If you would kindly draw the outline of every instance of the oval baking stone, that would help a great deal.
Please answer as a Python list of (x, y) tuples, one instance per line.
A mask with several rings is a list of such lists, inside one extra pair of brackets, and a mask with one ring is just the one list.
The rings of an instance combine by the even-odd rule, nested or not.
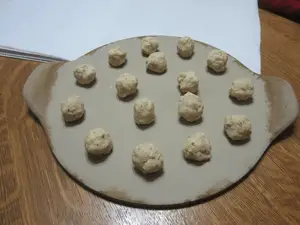
[[(195, 42), (195, 53), (191, 59), (183, 60), (177, 54), (177, 37), (156, 36), (160, 43), (159, 50), (165, 53), (168, 64), (167, 73), (160, 75), (149, 74), (146, 70), (146, 58), (141, 53), (141, 38), (130, 38), (105, 45), (72, 62), (42, 64), (34, 70), (26, 82), (23, 92), (26, 102), (41, 122), (49, 138), (53, 153), (63, 168), (77, 180), (93, 191), (124, 202), (156, 207), (177, 205), (209, 197), (232, 185), (247, 174), (256, 164), (274, 138), (296, 119), (298, 111), (297, 102), (292, 88), (287, 82), (279, 78), (267, 76), (260, 77), (246, 68), (229, 55), (227, 70), (224, 74), (213, 74), (206, 67), (207, 54), (214, 48), (200, 42)], [(179, 72), (193, 70), (199, 78), (199, 94), (204, 104), (203, 121), (192, 125), (183, 123), (178, 118), (177, 105), (180, 95), (177, 86), (177, 77)], [(164, 173), (147, 177), (143, 177), (133, 169), (131, 155), (136, 145), (145, 142), (154, 142), (164, 155)], [(184, 160), (182, 152), (186, 138), (196, 132), (204, 132), (212, 142), (212, 159), (204, 164), (193, 164)], [(84, 139), (90, 129), (102, 127), (111, 134), (114, 145), (113, 151), (109, 156), (99, 160), (87, 156), (84, 146)], [(241, 143), (231, 143), (224, 134), (223, 129), (224, 117), (233, 114), (245, 114), (252, 122), (252, 133), (250, 141)], [(133, 104), (135, 99), (147, 97), (154, 101), (157, 115), (155, 124), (145, 129), (136, 126), (133, 119)], [(86, 111), (84, 120), (72, 126), (66, 126), (61, 115), (60, 104), (73, 94), (79, 95), (84, 102)], [(228, 91), (234, 79), (244, 77), (250, 78), (254, 84), (255, 90), (253, 101), (240, 105), (228, 98)], [(139, 77), (139, 94), (129, 101), (121, 101), (116, 97), (115, 80), (124, 71)], [(84, 63), (92, 64), (97, 70), (97, 82), (87, 89), (76, 84), (73, 74), (74, 67)], [(127, 64), (121, 68), (111, 68), (108, 64), (108, 49), (119, 45), (127, 54)]]

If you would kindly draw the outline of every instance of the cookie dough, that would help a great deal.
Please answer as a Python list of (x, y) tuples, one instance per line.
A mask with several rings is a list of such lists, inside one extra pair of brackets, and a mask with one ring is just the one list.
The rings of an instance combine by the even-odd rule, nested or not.
[(146, 55), (150, 55), (150, 54), (155, 52), (157, 51), (159, 47), (159, 43), (157, 39), (150, 37), (146, 37), (144, 38), (143, 38), (141, 43), (142, 53)]
[(167, 61), (165, 56), (163, 52), (155, 52), (151, 54), (150, 54), (147, 60), (147, 69), (151, 71), (159, 74), (164, 73), (167, 69)]
[(194, 40), (189, 37), (185, 36), (180, 38), (177, 43), (177, 47), (178, 55), (182, 57), (183, 58), (187, 58), (191, 57), (194, 53)]
[(190, 136), (189, 136), (185, 144), (185, 147), (183, 151), (185, 159), (197, 161), (199, 162), (209, 160), (211, 157), (211, 153), (212, 147), (211, 143), (204, 133), (200, 132), (198, 132), (194, 134)]
[(196, 95), (190, 92), (187, 92), (185, 95), (181, 96), (179, 102), (178, 106), (178, 110), (179, 116), (189, 122), (193, 122), (199, 120), (202, 116), (204, 108), (204, 106), (199, 97)]
[(135, 94), (137, 91), (138, 84), (138, 80), (135, 76), (128, 73), (123, 73), (117, 78), (116, 83), (117, 94), (120, 98), (124, 98), (131, 95)]
[(127, 55), (127, 53), (122, 50), (121, 49), (118, 45), (117, 47), (111, 48), (108, 52), (108, 56), (109, 64), (114, 67), (118, 67), (125, 63)]
[(252, 127), (251, 122), (245, 115), (233, 115), (225, 117), (224, 126), (224, 130), (228, 137), (232, 140), (236, 141), (249, 139), (251, 135), (252, 131)]
[(238, 100), (243, 101), (250, 99), (251, 99), (254, 91), (254, 87), (252, 83), (251, 79), (247, 78), (240, 78), (233, 81), (232, 86), (229, 90), (229, 96)]
[(196, 94), (198, 91), (198, 86), (199, 80), (194, 71), (187, 71), (189, 72), (184, 72), (180, 73), (178, 77), (177, 78), (179, 88), (182, 93), (191, 92)]
[(74, 95), (69, 97), (68, 97), (66, 101), (61, 103), (61, 112), (63, 117), (66, 122), (72, 122), (81, 119), (85, 112), (84, 105), (85, 104), (81, 101), (79, 96)]
[(163, 156), (155, 145), (151, 143), (145, 143), (137, 145), (132, 154), (132, 160), (134, 167), (144, 174), (148, 174), (163, 170), (164, 160), (163, 161)]
[(213, 70), (214, 71), (218, 73), (224, 72), (226, 69), (226, 67), (228, 59), (228, 55), (224, 52), (220, 50), (214, 49), (209, 53), (207, 61), (207, 66)]
[(85, 138), (84, 142), (87, 153), (98, 156), (103, 155), (109, 154), (112, 150), (113, 148), (113, 144), (112, 139), (109, 133), (104, 130), (105, 129), (100, 128), (96, 128), (91, 130), (90, 130), (88, 134)]
[(147, 98), (143, 98), (136, 100), (134, 104), (134, 119), (136, 124), (142, 125), (146, 125), (151, 123), (154, 122), (155, 118), (155, 109), (154, 102), (151, 100)]
[(92, 65), (86, 64), (81, 64), (83, 65), (79, 65), (73, 72), (75, 78), (79, 84), (83, 85), (87, 85), (91, 83), (95, 80), (96, 76), (96, 70)]

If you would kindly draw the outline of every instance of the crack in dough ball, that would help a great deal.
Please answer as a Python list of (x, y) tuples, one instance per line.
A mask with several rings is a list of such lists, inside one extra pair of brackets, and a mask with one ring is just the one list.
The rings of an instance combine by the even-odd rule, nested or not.
[(194, 71), (187, 71), (189, 72), (184, 72), (180, 73), (178, 77), (177, 78), (178, 83), (180, 91), (183, 93), (191, 92), (193, 93), (197, 93), (198, 91), (198, 86), (199, 80)]
[(207, 61), (207, 66), (213, 70), (218, 73), (223, 72), (226, 70), (227, 60), (228, 62), (228, 55), (224, 52), (220, 50), (214, 49), (209, 53)]
[(73, 95), (75, 96), (72, 96), (68, 97), (66, 101), (61, 103), (61, 109), (62, 115), (65, 121), (68, 122), (72, 122), (81, 119), (85, 112), (84, 107), (84, 103), (81, 101), (79, 96)]
[(167, 69), (167, 61), (165, 56), (163, 52), (155, 52), (151, 54), (150, 54), (147, 60), (147, 69), (151, 71), (159, 74), (164, 73)]
[(132, 157), (133, 166), (144, 174), (148, 174), (163, 170), (164, 161), (163, 156), (155, 145), (151, 143), (145, 143), (137, 145), (133, 152)]
[(252, 131), (252, 126), (251, 122), (246, 116), (242, 115), (233, 115), (225, 117), (224, 126), (224, 128), (225, 132), (230, 139), (236, 141), (249, 139), (251, 135)]
[(149, 55), (157, 51), (159, 47), (159, 43), (157, 39), (150, 37), (146, 37), (144, 38), (143, 38), (141, 43), (142, 53), (146, 55)]
[(105, 129), (100, 128), (97, 128), (90, 130), (88, 134), (85, 138), (84, 142), (87, 153), (98, 156), (109, 154), (112, 150), (113, 148), (113, 144), (112, 139), (109, 133), (104, 130)]
[(191, 57), (194, 53), (194, 40), (189, 37), (185, 36), (180, 38), (177, 43), (177, 49), (179, 56), (181, 56), (183, 58), (187, 58)]
[(155, 118), (155, 108), (154, 103), (153, 101), (148, 99), (149, 98), (141, 98), (143, 99), (138, 99), (134, 104), (134, 119), (136, 124), (145, 125), (154, 122)]
[(254, 87), (252, 83), (251, 79), (247, 78), (240, 78), (233, 81), (232, 86), (229, 90), (229, 96), (241, 101), (247, 100), (252, 98), (254, 91)]
[(211, 153), (212, 147), (211, 143), (204, 133), (200, 132), (198, 132), (188, 137), (187, 142), (186, 140), (184, 151), (183, 151), (185, 159), (197, 161), (200, 161), (198, 162), (209, 160), (211, 157)]
[(128, 73), (123, 73), (117, 78), (116, 83), (117, 94), (120, 98), (124, 98), (131, 95), (135, 94), (137, 92), (138, 80), (135, 76)]
[(127, 53), (121, 50), (122, 49), (118, 46), (114, 48), (111, 48), (108, 52), (108, 56), (109, 64), (114, 67), (116, 67), (120, 66), (125, 63), (127, 55)]
[(196, 95), (190, 92), (187, 92), (185, 95), (181, 96), (179, 101), (178, 108), (179, 116), (189, 122), (193, 122), (199, 120), (202, 116), (204, 108), (204, 106), (199, 97)]
[(75, 78), (76, 78), (77, 82), (82, 85), (87, 85), (93, 82), (96, 78), (96, 69), (91, 65), (87, 64), (84, 64), (80, 65), (75, 69), (73, 73)]

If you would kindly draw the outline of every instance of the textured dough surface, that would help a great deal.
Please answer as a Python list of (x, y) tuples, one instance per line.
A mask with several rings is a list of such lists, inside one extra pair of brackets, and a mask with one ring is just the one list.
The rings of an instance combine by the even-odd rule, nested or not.
[(185, 95), (181, 96), (178, 105), (178, 110), (179, 116), (180, 116), (184, 119), (189, 122), (193, 122), (199, 120), (202, 116), (204, 108), (204, 106), (199, 97), (196, 95), (190, 92), (187, 92)]
[(117, 78), (116, 83), (117, 94), (120, 98), (124, 98), (131, 95), (135, 94), (137, 91), (138, 84), (138, 80), (135, 76), (128, 73), (123, 73)]
[(96, 78), (96, 70), (92, 65), (86, 64), (82, 64), (77, 67), (76, 68), (73, 73), (75, 78), (79, 84), (86, 85), (87, 85), (93, 82)]
[(136, 100), (134, 104), (134, 119), (136, 124), (145, 125), (154, 122), (155, 118), (155, 109), (154, 102), (151, 100), (147, 98), (143, 98)]
[(179, 38), (179, 39), (177, 43), (177, 50), (179, 55), (183, 58), (187, 58), (191, 57), (194, 53), (195, 43), (194, 45), (194, 40), (191, 38), (186, 36)]
[(228, 55), (224, 52), (220, 50), (214, 49), (208, 54), (207, 65), (210, 68), (216, 72), (224, 72), (226, 69), (228, 59)]
[(150, 54), (147, 60), (147, 69), (153, 72), (158, 73), (164, 73), (167, 69), (167, 60), (164, 53), (162, 52), (155, 52), (151, 54)]
[(224, 125), (224, 129), (228, 137), (232, 140), (236, 141), (249, 139), (251, 135), (252, 131), (252, 124), (250, 120), (244, 115), (233, 115), (225, 117)]
[(89, 154), (99, 156), (108, 154), (112, 151), (113, 145), (112, 139), (109, 133), (104, 130), (105, 129), (100, 128), (97, 128), (90, 130), (84, 140), (85, 149)]
[(126, 60), (127, 54), (126, 52), (122, 50), (118, 45), (117, 47), (111, 48), (108, 52), (108, 56), (109, 64), (114, 67), (118, 67), (124, 64)]
[(194, 71), (189, 71), (187, 72), (181, 72), (178, 77), (177, 79), (180, 91), (183, 93), (191, 92), (196, 94), (198, 91), (198, 87), (199, 79), (196, 75)]
[(74, 95), (69, 97), (68, 97), (66, 101), (61, 103), (61, 112), (63, 117), (66, 122), (72, 122), (81, 119), (85, 112), (84, 105), (79, 96)]
[(163, 167), (164, 163), (163, 156), (155, 145), (151, 143), (145, 143), (137, 145), (132, 154), (132, 160), (134, 167), (140, 171), (144, 174), (148, 174), (160, 171), (164, 168)]
[(252, 83), (251, 79), (245, 78), (241, 78), (234, 80), (230, 89), (229, 88), (229, 93), (230, 97), (232, 97), (238, 100), (242, 100), (240, 101), (251, 99), (254, 92), (254, 87)]
[(199, 162), (208, 160), (211, 158), (211, 154), (212, 146), (210, 140), (206, 137), (204, 133), (200, 132), (196, 132), (196, 133), (188, 137), (187, 142), (186, 140), (184, 151), (183, 151), (185, 159), (197, 161)]
[(143, 38), (141, 43), (142, 53), (146, 55), (149, 55), (157, 51), (158, 51), (159, 45), (159, 44), (158, 40), (152, 37), (147, 37)]

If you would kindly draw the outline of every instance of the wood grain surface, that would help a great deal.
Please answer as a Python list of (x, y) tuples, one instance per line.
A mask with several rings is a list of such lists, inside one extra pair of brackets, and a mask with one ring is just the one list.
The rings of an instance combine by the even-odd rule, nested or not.
[[(81, 187), (65, 174), (52, 157), (43, 129), (28, 112), (27, 107), (24, 102), (21, 93), (26, 78), (39, 63), (4, 58), (0, 58), (0, 225), (20, 224), (29, 225), (46, 225), (50, 224), (75, 225), (91, 224), (104, 225), (123, 225), (174, 224), (178, 225), (221, 224), (300, 224), (300, 118), (277, 139), (253, 172), (236, 187), (215, 199), (202, 204), (187, 208), (174, 210), (148, 210), (131, 208), (115, 204), (95, 196)], [(300, 96), (300, 26), (287, 20), (261, 10), (262, 40), (262, 74), (282, 77), (291, 83), (295, 90), (298, 100)]]

